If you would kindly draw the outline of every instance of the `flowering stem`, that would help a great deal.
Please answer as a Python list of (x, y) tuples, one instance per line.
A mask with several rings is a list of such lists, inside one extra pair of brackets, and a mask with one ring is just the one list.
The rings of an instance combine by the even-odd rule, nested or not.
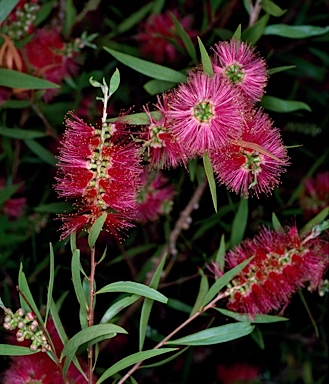
[(259, 17), (259, 16), (261, 9), (261, 0), (256, 0), (256, 2), (254, 6), (252, 0), (249, 1), (250, 11), (249, 24), (248, 26), (250, 27), (256, 23)]
[[(208, 304), (202, 308), (192, 316), (190, 317), (167, 336), (152, 349), (156, 350), (160, 348), (168, 341), (177, 333), (187, 325), (199, 316), (208, 310), (208, 309), (213, 308), (218, 301), (230, 295), (230, 291), (227, 291), (223, 293), (220, 293)], [(143, 362), (144, 361), (140, 361), (133, 366), (122, 378), (117, 384), (123, 384), (140, 366)]]
[[(94, 322), (94, 291), (95, 271), (96, 267), (95, 256), (95, 246), (91, 248), (91, 270), (89, 280), (89, 300), (88, 323), (88, 327), (92, 326)], [(94, 350), (92, 345), (88, 350), (88, 383), (91, 384), (93, 383), (93, 354)]]

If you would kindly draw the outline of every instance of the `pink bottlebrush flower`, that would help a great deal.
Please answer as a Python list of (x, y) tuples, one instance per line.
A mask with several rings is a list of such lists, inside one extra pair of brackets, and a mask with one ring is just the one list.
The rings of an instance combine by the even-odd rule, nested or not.
[(215, 73), (229, 80), (231, 84), (239, 89), (249, 98), (254, 102), (260, 100), (264, 93), (264, 88), (267, 83), (268, 74), (265, 60), (263, 59), (256, 53), (254, 48), (239, 40), (232, 39), (228, 42), (217, 43), (213, 49), (216, 55), (213, 58), (213, 68)]
[(151, 168), (160, 168), (175, 167), (181, 164), (186, 165), (188, 158), (184, 149), (174, 136), (167, 117), (168, 107), (168, 97), (165, 93), (161, 100), (158, 96), (158, 102), (156, 105), (158, 112), (160, 112), (162, 117), (160, 119), (156, 119), (152, 116), (147, 108), (145, 108), (145, 112), (149, 115), (150, 123), (142, 132), (140, 137), (143, 142), (143, 147), (147, 149), (147, 155)]
[(305, 188), (301, 197), (300, 198), (300, 202), (304, 212), (304, 215), (309, 218), (318, 213), (323, 209), (329, 205), (329, 171), (319, 173), (313, 178), (309, 178), (305, 180)]
[(73, 198), (77, 199), (76, 205), (80, 209), (76, 214), (63, 216), (64, 223), (62, 227), (63, 232), (61, 238), (65, 237), (72, 232), (87, 229), (99, 217), (105, 212), (107, 216), (105, 221), (104, 228), (117, 237), (121, 231), (132, 226), (131, 222), (136, 204), (136, 197), (140, 184), (140, 176), (141, 170), (139, 154), (137, 147), (134, 143), (125, 143), (115, 138), (115, 133), (123, 127), (116, 128), (116, 124), (109, 124), (104, 131), (87, 124), (72, 113), (70, 113), (70, 118), (66, 118), (67, 129), (62, 139), (58, 165), (59, 169), (56, 181), (55, 189), (60, 197)]
[[(139, 32), (136, 36), (137, 41), (140, 43), (140, 50), (142, 55), (151, 59), (158, 63), (169, 62), (173, 63), (177, 61), (178, 53), (174, 45), (168, 40), (171, 39), (175, 39), (176, 43), (183, 45), (180, 39), (175, 38), (174, 30), (175, 30), (174, 24), (171, 18), (169, 10), (163, 14), (153, 14), (144, 22), (139, 25)], [(179, 19), (182, 26), (191, 38), (196, 37), (196, 33), (191, 30), (192, 21), (193, 21), (191, 16), (186, 16), (180, 19), (177, 12), (173, 9), (174, 16)]]
[(227, 308), (235, 312), (248, 313), (252, 316), (259, 314), (265, 314), (273, 310), (277, 310), (283, 305), (287, 303), (294, 292), (307, 285), (311, 291), (321, 288), (324, 275), (329, 266), (328, 242), (318, 238), (320, 232), (314, 231), (306, 235), (299, 235), (296, 226), (291, 226), (282, 231), (272, 231), (264, 227), (253, 239), (247, 239), (226, 254), (225, 261), (229, 270), (252, 256), (254, 257), (250, 262), (231, 282), (226, 291), (230, 294)]
[(169, 212), (171, 208), (173, 198), (175, 194), (174, 187), (170, 184), (168, 179), (159, 171), (149, 171), (145, 169), (141, 178), (142, 182), (142, 186), (137, 197), (137, 208), (136, 219), (141, 222), (153, 221), (157, 220), (160, 216)]
[(218, 175), (219, 182), (225, 184), (227, 188), (241, 194), (247, 199), (250, 192), (258, 196), (262, 192), (269, 194), (273, 188), (279, 184), (279, 177), (289, 163), (286, 149), (283, 145), (279, 131), (272, 126), (272, 122), (267, 115), (260, 110), (257, 112), (247, 115), (245, 119), (245, 124), (243, 129), (236, 139), (229, 141), (216, 151), (211, 151), (211, 159), (215, 173)]
[(229, 137), (235, 137), (241, 129), (242, 121), (242, 116), (245, 106), (243, 101), (239, 94), (224, 81), (217, 76), (210, 78), (207, 74), (200, 72), (192, 72), (189, 76), (187, 83), (181, 84), (175, 92), (173, 92), (168, 102), (169, 108), (167, 115), (171, 125), (173, 133), (177, 138), (182, 146), (193, 156), (197, 154), (201, 155), (208, 150), (215, 149), (227, 142)]
[(217, 379), (219, 379), (221, 384), (254, 384), (258, 382), (260, 371), (259, 367), (246, 363), (236, 363), (231, 365), (227, 365), (221, 364), (217, 366)]

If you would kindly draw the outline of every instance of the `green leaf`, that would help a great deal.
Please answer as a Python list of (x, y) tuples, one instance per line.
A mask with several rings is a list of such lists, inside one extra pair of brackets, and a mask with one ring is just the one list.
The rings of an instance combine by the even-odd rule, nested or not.
[(170, 357), (153, 364), (143, 365), (140, 367), (144, 369), (147, 368), (152, 368), (160, 366), (165, 364), (175, 359), (186, 351), (189, 347), (187, 346), (171, 356)]
[(306, 110), (310, 112), (311, 112), (311, 108), (305, 103), (300, 101), (289, 100), (285, 100), (281, 99), (271, 96), (263, 96), (262, 101), (261, 99), (261, 104), (265, 109), (276, 112), (285, 113), (292, 112), (298, 110)]
[(166, 342), (166, 344), (197, 346), (212, 345), (220, 343), (226, 342), (240, 338), (249, 334), (253, 331), (254, 327), (247, 323), (242, 322), (238, 323), (228, 324), (216, 327), (211, 328), (183, 337), (179, 339)]
[(68, 342), (68, 338), (65, 331), (58, 313), (57, 307), (53, 299), (51, 299), (50, 306), (50, 312), (56, 329), (60, 338), (64, 345)]
[(329, 207), (326, 207), (313, 218), (302, 228), (300, 232), (301, 234), (306, 233), (311, 231), (313, 227), (319, 224), (324, 221), (329, 214)]
[(71, 31), (75, 23), (76, 16), (77, 12), (74, 5), (73, 0), (66, 0), (65, 3), (65, 8), (62, 10), (65, 10), (65, 14), (63, 26), (63, 30), (62, 32), (63, 34), (67, 39), (69, 35), (70, 37)]
[(19, 0), (1, 0), (0, 3), (0, 24), (3, 22), (12, 11), (15, 7), (18, 4)]
[(232, 39), (239, 40), (241, 39), (241, 25), (240, 23), (236, 30), (232, 36)]
[(266, 35), (274, 35), (294, 39), (300, 39), (312, 37), (321, 35), (325, 34), (329, 32), (329, 26), (323, 27), (308, 25), (291, 26), (284, 24), (273, 24), (266, 27), (263, 34)]
[(110, 80), (110, 84), (109, 91), (110, 95), (114, 94), (114, 93), (118, 88), (120, 84), (120, 73), (118, 69), (116, 69)]
[(21, 185), (15, 184), (11, 184), (13, 185), (10, 185), (3, 187), (0, 188), (0, 207), (17, 191), (20, 186)]
[(269, 75), (272, 75), (276, 73), (292, 69), (296, 68), (296, 66), (294, 65), (290, 65), (288, 66), (283, 66), (272, 68), (268, 70)]
[(221, 289), (225, 286), (252, 260), (252, 257), (251, 257), (238, 265), (227, 272), (222, 276), (212, 285), (207, 294), (203, 302), (202, 307), (203, 307), (207, 304), (219, 293)]
[(151, 95), (155, 95), (163, 93), (176, 86), (177, 84), (177, 82), (171, 82), (160, 80), (153, 79), (144, 84), (144, 89)]
[(101, 215), (103, 216), (98, 217), (96, 221), (95, 221), (90, 229), (88, 237), (88, 244), (90, 248), (93, 248), (102, 229), (107, 216), (107, 213), (105, 212)]
[(261, 2), (261, 6), (264, 11), (271, 15), (275, 17), (280, 17), (286, 13), (287, 11), (287, 9), (283, 10), (273, 2), (270, 0), (262, 0)]
[[(5, 86), (5, 87), (21, 89), (27, 90), (38, 89), (50, 89), (59, 88), (59, 85), (43, 79), (36, 77), (17, 71), (8, 69), (0, 68), (0, 86)], [(24, 85), (24, 87), (21, 86)]]
[(248, 218), (248, 200), (243, 197), (241, 197), (237, 212), (234, 218), (232, 225), (232, 230), (231, 234), (230, 241), (231, 246), (237, 245), (243, 240)]
[(220, 247), (219, 248), (216, 257), (216, 263), (219, 267), (221, 271), (224, 271), (225, 255), (226, 252), (225, 251), (226, 247), (225, 242), (225, 236), (224, 233), (221, 237)]
[(187, 33), (183, 27), (174, 15), (173, 13), (170, 13), (170, 16), (174, 24), (176, 33), (181, 39), (185, 47), (187, 52), (191, 58), (195, 66), (198, 64), (198, 60), (195, 48), (193, 43), (190, 37)]
[(204, 273), (200, 268), (199, 273), (201, 274), (201, 278), (199, 290), (198, 295), (196, 299), (195, 303), (190, 314), (190, 318), (192, 316), (202, 308), (202, 304), (209, 290), (209, 285), (207, 276)]
[[(32, 351), (30, 348), (26, 347), (18, 346), (7, 344), (0, 344), (0, 355), (5, 356), (18, 356), (31, 355), (36, 353), (40, 353), (40, 351)], [(1, 2), (0, 5), (1, 7)]]
[[(20, 266), (18, 278), (18, 285), (19, 289), (24, 296), (26, 300), (27, 301), (25, 301), (20, 294), (20, 299), (21, 307), (27, 312), (31, 311), (32, 310), (36, 316), (40, 324), (43, 325), (44, 323), (38, 308), (34, 300), (32, 295), (24, 272), (23, 271), (23, 267), (21, 263)], [(28, 301), (29, 305), (26, 305)]]
[[(122, 122), (126, 124), (137, 125), (146, 125), (150, 124), (150, 120), (148, 114), (144, 112), (140, 112), (142, 113), (136, 113), (134, 114), (117, 117), (115, 118), (107, 119), (108, 122)], [(160, 120), (163, 115), (162, 116), (161, 112), (155, 111), (151, 112), (150, 111), (151, 116), (156, 120)]]
[(119, 61), (131, 68), (145, 75), (155, 79), (168, 81), (177, 83), (186, 81), (186, 76), (180, 72), (173, 70), (170, 68), (155, 64), (145, 60), (116, 51), (109, 48), (105, 47), (103, 48)]
[(214, 73), (213, 74), (213, 69), (211, 61), (206, 49), (203, 44), (200, 38), (198, 36), (198, 42), (201, 56), (201, 60), (203, 68), (203, 71), (209, 75), (211, 77), (213, 77)]
[(162, 294), (154, 289), (147, 286), (143, 284), (134, 282), (126, 281), (120, 281), (122, 282), (117, 282), (109, 284), (104, 287), (95, 293), (98, 294), (112, 292), (123, 292), (130, 293), (149, 298), (163, 303), (167, 303), (168, 299)]
[(212, 166), (208, 153), (203, 154), (203, 162), (205, 171), (208, 181), (209, 186), (215, 211), (216, 213), (217, 211), (217, 198), (216, 185)]
[(54, 267), (54, 253), (52, 243), (49, 243), (50, 253), (50, 261), (49, 259), (50, 267), (50, 274), (48, 287), (47, 300), (46, 311), (45, 320), (45, 324), (47, 321), (49, 312), (52, 299), (52, 295), (54, 282), (54, 272), (55, 274)]
[(213, 308), (215, 309), (224, 315), (234, 319), (241, 322), (262, 323), (271, 323), (290, 320), (287, 318), (278, 316), (266, 315), (262, 315), (258, 314), (253, 316), (249, 314), (243, 314), (230, 311), (225, 309), (219, 308)]
[(168, 301), (167, 305), (171, 308), (184, 313), (190, 314), (193, 308), (189, 305), (179, 300), (173, 298), (169, 298)]
[(263, 349), (264, 351), (265, 347), (263, 336), (261, 331), (259, 327), (255, 326), (255, 328), (253, 332), (251, 333), (251, 337), (257, 344), (262, 351)]
[(53, 202), (55, 203), (43, 204), (38, 206), (34, 208), (34, 211), (40, 213), (50, 213), (57, 214), (72, 211), (73, 208), (71, 203), (65, 202)]
[(279, 220), (274, 212), (272, 212), (272, 223), (273, 227), (276, 231), (281, 232), (283, 231), (283, 228)]
[(58, 163), (54, 155), (37, 142), (31, 139), (26, 139), (24, 141), (28, 148), (36, 155), (42, 160), (46, 163), (52, 166), (54, 166)]
[(259, 21), (254, 24), (254, 25), (242, 32), (242, 40), (250, 43), (254, 45), (261, 37), (264, 34), (265, 28), (269, 19), (269, 14), (265, 14), (264, 16), (259, 19)]
[(105, 371), (97, 381), (96, 384), (100, 384), (105, 380), (118, 372), (128, 367), (137, 363), (153, 357), (158, 356), (165, 353), (172, 352), (177, 350), (177, 348), (163, 348), (161, 349), (144, 351), (135, 353), (124, 358), (115, 364)]
[(126, 297), (118, 301), (107, 309), (105, 313), (100, 321), (101, 325), (103, 323), (107, 323), (116, 315), (122, 310), (137, 301), (140, 297), (139, 295), (133, 295)]
[(27, 100), (6, 100), (8, 101), (2, 102), (1, 107), (1, 108), (6, 109), (21, 109), (31, 107), (31, 102)]
[(30, 139), (39, 138), (47, 136), (44, 132), (35, 131), (22, 129), (14, 128), (12, 128), (0, 127), (0, 135), (16, 139), (21, 139), (25, 140), (26, 139)]
[[(144, 343), (145, 339), (146, 331), (151, 311), (154, 301), (154, 300), (147, 298), (145, 298), (142, 307), (140, 319), (139, 334), (139, 350), (141, 351), (143, 348)], [(166, 259), (166, 255), (165, 254), (157, 267), (157, 268), (151, 280), (150, 284), (150, 288), (157, 289), (161, 278), (161, 276)]]
[(83, 329), (87, 327), (88, 305), (84, 293), (81, 281), (81, 277), (80, 270), (81, 266), (80, 261), (80, 251), (81, 250), (77, 249), (73, 252), (71, 264), (72, 275), (72, 279), (77, 299), (80, 305), (80, 309), (81, 313), (80, 318), (81, 328)]

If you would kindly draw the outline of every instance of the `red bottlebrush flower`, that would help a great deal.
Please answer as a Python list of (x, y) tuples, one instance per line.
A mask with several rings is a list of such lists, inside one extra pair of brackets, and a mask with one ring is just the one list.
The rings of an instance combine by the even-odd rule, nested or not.
[(218, 365), (217, 370), (217, 377), (222, 384), (254, 384), (258, 382), (260, 371), (259, 367), (250, 364), (244, 363), (238, 363), (227, 366), (223, 364)]
[[(174, 39), (182, 46), (183, 46), (182, 42), (176, 38), (174, 33), (175, 27), (168, 10), (165, 14), (154, 14), (149, 17), (146, 22), (141, 23), (139, 28), (140, 30), (136, 37), (140, 44), (140, 50), (143, 56), (151, 58), (158, 63), (169, 62), (173, 62), (177, 61), (178, 53), (174, 45), (170, 43), (169, 39)], [(191, 38), (195, 37), (196, 33), (191, 30), (192, 18), (189, 16), (185, 16), (179, 20), (182, 26)], [(171, 12), (179, 19), (178, 13), (174, 10)]]
[(143, 131), (140, 136), (143, 142), (143, 147), (147, 148), (147, 155), (151, 168), (160, 168), (175, 167), (181, 164), (186, 164), (188, 159), (186, 152), (177, 140), (173, 134), (167, 117), (168, 107), (168, 102), (167, 95), (163, 94), (162, 101), (158, 96), (158, 102), (156, 106), (162, 117), (157, 120), (152, 116), (147, 108), (145, 108), (145, 112), (149, 115), (150, 123)]
[(213, 68), (215, 73), (229, 80), (231, 84), (239, 89), (249, 98), (254, 102), (260, 100), (264, 93), (264, 87), (266, 87), (268, 75), (266, 63), (261, 57), (255, 53), (255, 48), (252, 48), (247, 44), (235, 39), (232, 39), (228, 42), (223, 42), (216, 44), (214, 49), (215, 55), (213, 58)]
[(302, 195), (300, 198), (300, 203), (303, 209), (305, 217), (309, 218), (318, 213), (323, 209), (329, 205), (329, 172), (320, 172), (313, 178), (306, 179), (304, 185), (305, 187)]
[(231, 136), (235, 137), (241, 129), (242, 121), (242, 113), (245, 107), (241, 98), (237, 92), (218, 77), (210, 78), (207, 74), (200, 72), (192, 72), (189, 77), (187, 83), (181, 84), (178, 88), (171, 96), (168, 102), (169, 108), (167, 115), (171, 125), (173, 133), (177, 138), (183, 147), (193, 156), (197, 154), (201, 155), (208, 150), (215, 149), (224, 144)]
[(73, 198), (78, 200), (75, 205), (79, 207), (78, 213), (62, 217), (64, 222), (62, 228), (63, 232), (61, 238), (65, 237), (74, 231), (78, 231), (89, 228), (103, 213), (107, 214), (104, 226), (110, 233), (118, 237), (120, 232), (133, 225), (129, 222), (133, 217), (136, 204), (136, 197), (140, 184), (140, 177), (141, 169), (138, 148), (134, 143), (127, 144), (115, 138), (115, 133), (123, 128), (117, 124), (110, 124), (102, 129), (97, 129), (87, 124), (72, 113), (66, 120), (67, 129), (62, 140), (58, 165), (59, 169), (55, 189), (60, 197)]
[(329, 266), (329, 260), (328, 243), (318, 237), (320, 232), (314, 231), (306, 235), (299, 235), (296, 226), (286, 228), (283, 232), (271, 231), (264, 227), (254, 238), (243, 241), (240, 246), (228, 252), (225, 258), (229, 270), (252, 256), (252, 260), (231, 282), (227, 291), (230, 295), (227, 308), (235, 312), (248, 313), (252, 316), (259, 314), (265, 314), (273, 310), (279, 309), (282, 305), (286, 304), (294, 292), (307, 285), (311, 291), (321, 288), (324, 275)]
[(173, 186), (169, 184), (169, 179), (163, 176), (163, 174), (158, 171), (151, 171), (145, 170), (141, 178), (142, 182), (142, 186), (137, 198), (137, 208), (136, 219), (141, 222), (154, 221), (171, 210), (172, 200), (175, 194), (175, 191)]
[(228, 141), (226, 145), (223, 146), (216, 151), (211, 151), (211, 158), (215, 173), (217, 173), (220, 183), (224, 183), (228, 188), (242, 195), (247, 198), (250, 192), (254, 193), (258, 198), (259, 193), (263, 192), (269, 194), (273, 188), (279, 184), (279, 177), (289, 163), (286, 149), (283, 145), (279, 131), (272, 126), (272, 122), (267, 115), (260, 110), (246, 117), (244, 128), (236, 139)]

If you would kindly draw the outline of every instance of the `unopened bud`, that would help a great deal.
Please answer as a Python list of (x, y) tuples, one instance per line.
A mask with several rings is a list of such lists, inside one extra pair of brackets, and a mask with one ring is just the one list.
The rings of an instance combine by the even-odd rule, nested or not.
[(29, 312), (26, 314), (26, 318), (30, 321), (33, 321), (35, 317), (34, 313), (33, 312)]
[(23, 317), (25, 312), (23, 308), (19, 308), (16, 312), (17, 315), (21, 317)]

